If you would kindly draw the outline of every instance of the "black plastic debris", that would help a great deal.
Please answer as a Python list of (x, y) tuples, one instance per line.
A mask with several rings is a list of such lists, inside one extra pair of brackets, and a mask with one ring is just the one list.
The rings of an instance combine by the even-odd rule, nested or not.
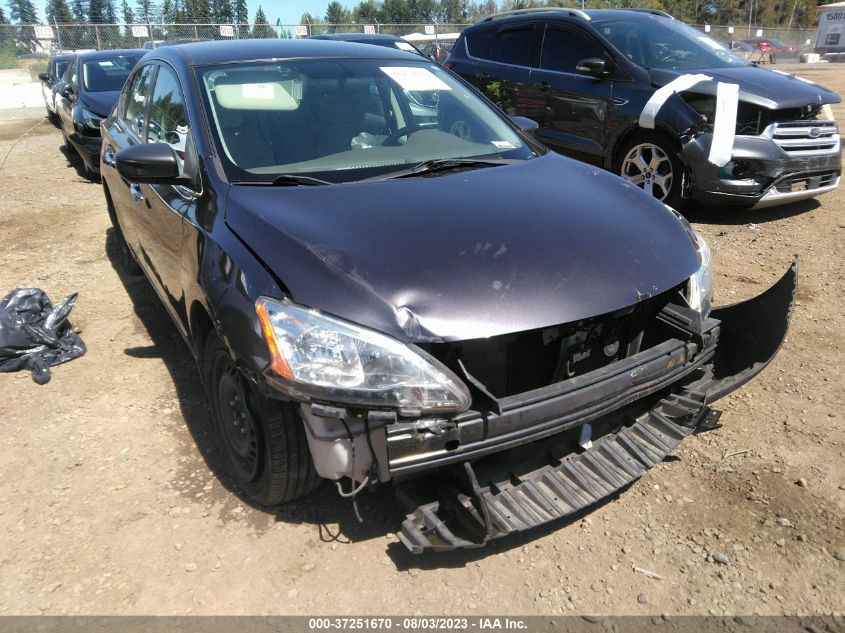
[(72, 294), (54, 307), (45, 292), (37, 288), (17, 288), (0, 300), (0, 373), (29, 369), (35, 382), (43, 385), (51, 379), (50, 366), (66, 362), (83, 355), (87, 349), (79, 335), (72, 330), (67, 319), (77, 297), (77, 293)]

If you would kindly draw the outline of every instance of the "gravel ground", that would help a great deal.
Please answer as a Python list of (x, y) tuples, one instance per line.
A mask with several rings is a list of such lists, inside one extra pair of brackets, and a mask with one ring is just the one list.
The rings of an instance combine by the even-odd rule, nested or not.
[[(84, 357), (54, 369), (51, 383), (38, 387), (26, 373), (0, 375), (0, 614), (386, 614), (544, 614), (604, 612), (614, 614), (829, 614), (842, 612), (845, 581), (845, 480), (843, 432), (843, 367), (845, 190), (817, 200), (760, 212), (690, 211), (689, 217), (713, 245), (718, 304), (758, 295), (783, 273), (796, 253), (801, 257), (798, 301), (789, 338), (775, 362), (753, 382), (720, 402), (723, 428), (687, 439), (677, 452), (621, 495), (582, 518), (473, 551), (421, 557), (407, 555), (394, 537), (400, 519), (387, 492), (364, 495), (359, 506), (367, 522), (358, 525), (350, 506), (327, 485), (311, 497), (273, 513), (250, 507), (213, 475), (216, 455), (208, 433), (208, 413), (195, 367), (146, 280), (118, 276), (113, 264), (115, 253), (100, 186), (82, 178), (80, 163), (61, 152), (61, 133), (44, 121), (11, 146), (38, 119), (4, 118), (0, 117), (0, 188), (3, 247), (0, 257), (0, 294), (20, 286), (42, 286), (55, 301), (76, 290), (81, 295), (71, 317), (90, 349)], [(801, 73), (845, 94), (845, 75), (832, 67), (801, 67)], [(845, 121), (845, 107), (834, 107), (837, 118)]]

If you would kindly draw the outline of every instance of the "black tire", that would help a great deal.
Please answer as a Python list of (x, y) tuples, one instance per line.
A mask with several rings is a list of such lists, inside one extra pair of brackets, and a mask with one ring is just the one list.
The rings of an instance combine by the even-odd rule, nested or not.
[[(614, 172), (645, 190), (661, 201), (680, 211), (687, 202), (682, 196), (685, 173), (684, 167), (677, 155), (677, 145), (668, 135), (658, 132), (638, 132), (629, 137), (617, 150), (614, 162)], [(636, 148), (640, 148), (639, 154), (645, 164), (638, 175), (636, 171), (641, 168), (634, 166), (632, 159)], [(656, 166), (657, 172), (652, 168)]]
[(215, 429), (222, 452), (226, 472), (245, 495), (262, 506), (273, 506), (292, 501), (316, 489), (322, 481), (314, 469), (302, 420), (295, 405), (271, 400), (255, 392), (234, 363), (226, 347), (213, 332), (207, 338), (200, 362), (209, 400)]

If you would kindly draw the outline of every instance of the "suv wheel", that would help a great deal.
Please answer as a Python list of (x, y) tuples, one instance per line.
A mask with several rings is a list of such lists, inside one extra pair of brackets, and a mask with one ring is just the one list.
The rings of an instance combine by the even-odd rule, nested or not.
[(615, 171), (622, 177), (639, 187), (659, 200), (677, 209), (683, 205), (681, 194), (683, 183), (683, 167), (675, 152), (674, 147), (669, 137), (658, 133), (638, 133), (625, 142), (618, 151)]

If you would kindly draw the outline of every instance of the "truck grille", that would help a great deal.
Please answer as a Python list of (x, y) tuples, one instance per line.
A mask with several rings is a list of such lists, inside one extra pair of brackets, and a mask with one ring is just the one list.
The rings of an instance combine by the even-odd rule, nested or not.
[(770, 125), (764, 130), (763, 135), (769, 137), (787, 153), (791, 156), (810, 156), (834, 154), (840, 152), (840, 137), (835, 121), (809, 120), (807, 121), (798, 121), (774, 123)]

